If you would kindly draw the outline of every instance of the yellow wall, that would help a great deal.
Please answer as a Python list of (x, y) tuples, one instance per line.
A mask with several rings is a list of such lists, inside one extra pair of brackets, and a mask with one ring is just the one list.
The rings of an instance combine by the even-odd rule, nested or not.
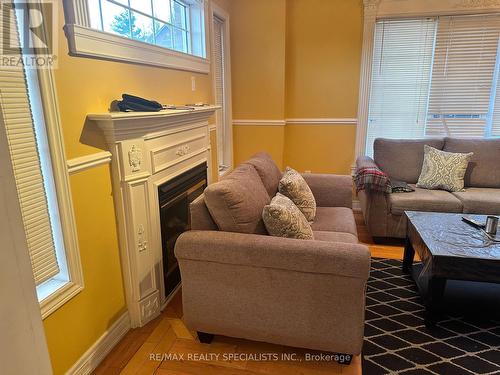
[(283, 153), (285, 134), (285, 126), (234, 126), (233, 130), (234, 148), (234, 154), (235, 166), (248, 159), (257, 152), (264, 150), (269, 153), (280, 168), (283, 168)]
[[(358, 87), (362, 39), (362, 0), (287, 0), (286, 80), (286, 118), (356, 118)], [(355, 125), (320, 125), (303, 124), (299, 125), (287, 125), (284, 154), (284, 163), (302, 171), (323, 172), (348, 174), (354, 159), (355, 136), (356, 130)]]
[[(362, 0), (234, 0), (232, 4), (231, 21), (233, 92), (233, 119), (334, 118), (356, 118), (358, 86), (362, 38)], [(302, 171), (341, 173), (350, 173), (350, 167), (354, 159), (355, 125), (286, 125), (285, 129), (279, 130), (274, 127), (234, 127), (235, 164), (244, 160), (254, 152), (262, 150), (270, 151), (280, 166), (290, 165)], [(269, 49), (274, 49), (275, 53), (271, 54)]]
[(356, 116), (362, 36), (362, 0), (287, 0), (286, 82), (286, 114), (288, 118), (351, 118)]
[[(285, 46), (286, 24), (286, 0), (232, 0), (230, 12), (231, 36), (232, 99), (233, 118), (249, 120), (262, 119), (269, 119), (282, 120), (285, 115)], [(284, 130), (278, 127), (248, 126), (234, 126), (234, 158), (236, 166), (254, 153), (263, 150), (269, 151), (277, 163), (282, 166), (284, 135)]]
[[(103, 166), (78, 173), (70, 177), (84, 277), (85, 288), (82, 292), (44, 320), (47, 341), (55, 374), (64, 374), (82, 355), (116, 320), (126, 310), (120, 263), (109, 167)], [(157, 100), (164, 103), (182, 104), (192, 102), (210, 102), (212, 95), (210, 76), (206, 75), (130, 64), (69, 56), (67, 42), (61, 30), (64, 22), (62, 6), (59, 13), (59, 64), (55, 77), (67, 157), (68, 159), (101, 151), (97, 148), (103, 145), (102, 137), (91, 124), (85, 124), (86, 113), (106, 112), (112, 100), (119, 99), (122, 93), (129, 93)], [(196, 78), (196, 92), (191, 89), (191, 76)], [(223, 7), (226, 1), (218, 0)]]

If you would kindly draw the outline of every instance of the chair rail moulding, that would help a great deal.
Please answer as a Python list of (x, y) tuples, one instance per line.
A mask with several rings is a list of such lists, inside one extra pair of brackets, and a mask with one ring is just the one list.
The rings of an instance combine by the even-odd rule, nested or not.
[(72, 174), (79, 172), (102, 165), (111, 163), (111, 153), (107, 151), (103, 151), (92, 154), (74, 158), (67, 160), (68, 173), (71, 175)]
[(254, 120), (250, 119), (237, 119), (233, 120), (233, 125), (238, 126), (275, 126), (298, 125), (355, 125), (359, 122), (357, 118), (291, 118), (289, 119), (276, 120), (272, 119), (258, 119)]
[(196, 166), (206, 162), (208, 167), (207, 178), (211, 177), (210, 166), (209, 119), (220, 106), (208, 106), (191, 110), (168, 110), (150, 113), (140, 112), (118, 112), (90, 114), (86, 117), (102, 130), (110, 153), (114, 200), (126, 297), (132, 327), (142, 326), (159, 314), (166, 301), (163, 277), (161, 236), (159, 210), (158, 188), (176, 176)]
[(358, 124), (356, 136), (355, 157), (365, 155), (366, 141), (366, 137), (368, 125), (369, 99), (371, 88), (372, 60), (373, 56), (375, 23), (377, 19), (384, 18), (420, 17), (445, 15), (487, 13), (496, 13), (500, 11), (500, 0), (384, 0), (363, 0), (364, 8), (364, 18), (362, 50), (358, 104)]
[(285, 126), (286, 124), (285, 120), (262, 119), (255, 119), (257, 120), (249, 119), (234, 119), (232, 123), (237, 126)]
[(291, 118), (285, 120), (287, 125), (289, 124), (292, 125), (356, 125), (358, 121), (357, 122), (357, 118)]

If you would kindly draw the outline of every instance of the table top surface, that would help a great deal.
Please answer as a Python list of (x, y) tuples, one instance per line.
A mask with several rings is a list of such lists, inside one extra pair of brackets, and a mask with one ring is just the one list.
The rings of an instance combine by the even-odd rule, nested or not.
[(500, 261), (500, 243), (491, 241), (484, 232), (479, 229), (473, 227), (462, 220), (463, 216), (471, 217), (480, 222), (486, 222), (486, 215), (473, 215), (465, 214), (406, 211), (404, 212), (433, 256), (472, 258), (496, 261)]

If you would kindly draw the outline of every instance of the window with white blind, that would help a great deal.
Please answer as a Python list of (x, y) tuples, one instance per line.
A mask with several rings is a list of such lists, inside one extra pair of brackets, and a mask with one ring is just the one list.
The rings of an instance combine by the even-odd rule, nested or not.
[(369, 107), (366, 154), (372, 156), (374, 139), (379, 137), (394, 138), (417, 138), (442, 136), (465, 137), (489, 137), (500, 136), (500, 99), (498, 94), (500, 61), (499, 54), (500, 26), (500, 15), (473, 15), (469, 16), (443, 16), (431, 18), (396, 20), (381, 20), (376, 23), (372, 70), (372, 77)]
[[(40, 72), (35, 69), (29, 69), (20, 64), (16, 66), (0, 66), (0, 111), (1, 121), (6, 131), (29, 253), (38, 296), (42, 309), (42, 316), (46, 316), (83, 288), (79, 258), (76, 253), (74, 223), (71, 204), (62, 200), (64, 195), (69, 196), (67, 181), (62, 181), (60, 171), (55, 171), (53, 167), (59, 164), (52, 158), (62, 161), (61, 155), (54, 152), (52, 145), (57, 146), (55, 134), (48, 131), (50, 127), (46, 123), (46, 114), (42, 104), (52, 98), (42, 96), (39, 73), (48, 78), (49, 71)], [(18, 18), (10, 16), (11, 24), (3, 24), (2, 34), (9, 30), (15, 45), (20, 46), (17, 22), (23, 23), (23, 17), (17, 14)], [(5, 2), (1, 4), (6, 12), (11, 5)], [(19, 47), (18, 61), (22, 61), (22, 53)]]

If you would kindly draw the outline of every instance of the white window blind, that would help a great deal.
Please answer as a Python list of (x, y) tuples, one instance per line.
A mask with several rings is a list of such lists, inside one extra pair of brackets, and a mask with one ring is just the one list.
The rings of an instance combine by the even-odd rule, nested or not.
[(224, 35), (223, 36), (224, 28), (224, 22), (217, 17), (213, 16), (213, 29), (214, 49), (213, 53), (214, 61), (213, 61), (215, 93), (215, 104), (221, 106), (221, 110), (216, 111), (217, 139), (217, 147), (219, 164), (219, 168), (224, 168), (224, 149), (225, 129), (224, 100), (225, 97), (224, 92)]
[(367, 138), (367, 155), (373, 155), (373, 142), (377, 137), (396, 138), (416, 138), (424, 136), (428, 94), (429, 90), (436, 25), (436, 19), (417, 19), (415, 20), (386, 20), (377, 22), (375, 32), (369, 114), (369, 120)]
[(462, 16), (440, 17), (436, 39), (435, 54), (432, 75), (432, 82), (429, 100), (428, 118), (426, 132), (426, 136), (485, 137), (488, 124), (491, 119), (490, 109), (494, 103), (490, 100), (497, 87), (493, 84), (497, 63), (497, 55), (500, 32), (500, 17), (496, 15), (476, 15), (472, 16)]
[(373, 155), (373, 140), (380, 137), (393, 138), (417, 138), (442, 136), (465, 137), (500, 137), (500, 84), (499, 80), (500, 60), (499, 54), (500, 26), (500, 14), (488, 15), (442, 16), (431, 19), (381, 20), (376, 23), (375, 33), (366, 148), (366, 155)]
[[(38, 286), (59, 273), (59, 267), (57, 259), (47, 198), (35, 131), (34, 122), (32, 116), (24, 67), (20, 64), (17, 68), (9, 67), (10, 68), (0, 67), (0, 95), (1, 113), (5, 124), (21, 208), (35, 281)], [(10, 17), (13, 22), (9, 25), (3, 24), (2, 35), (6, 35), (6, 27), (10, 27), (10, 30), (17, 30), (15, 17)], [(19, 36), (14, 34), (15, 41), (19, 46)], [(2, 6), (6, 7), (10, 5), (4, 2)]]

